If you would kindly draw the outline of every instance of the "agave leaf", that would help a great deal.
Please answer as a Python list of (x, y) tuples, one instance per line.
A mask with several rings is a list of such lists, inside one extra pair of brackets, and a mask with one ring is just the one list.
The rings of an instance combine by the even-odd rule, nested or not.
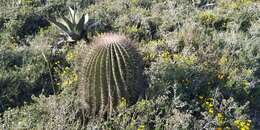
[(67, 39), (65, 39), (69, 42), (74, 42), (75, 40), (69, 35), (66, 36)]
[(72, 27), (71, 29), (69, 23), (67, 23), (64, 19), (60, 19), (59, 22), (60, 23), (64, 25), (67, 29), (67, 30), (71, 32), (72, 31)]
[(83, 15), (85, 20), (84, 23), (85, 26), (88, 22), (89, 18), (88, 14), (84, 14), (86, 15)]
[(70, 36), (66, 39), (69, 41), (73, 41), (71, 42), (76, 41), (80, 39), (81, 39), (81, 37), (79, 33), (77, 32), (72, 32), (68, 35)]
[(85, 16), (83, 15), (79, 21), (79, 23), (77, 25), (76, 30), (80, 33), (84, 30)]
[(56, 26), (63, 31), (67, 33), (71, 32), (70, 31), (67, 27), (67, 26), (60, 22), (55, 21), (57, 20), (52, 20), (50, 19), (51, 22)]
[(75, 26), (69, 19), (63, 16), (63, 18), (62, 16), (63, 20), (68, 28), (69, 28), (70, 31), (74, 30)]
[(78, 24), (79, 23), (81, 18), (80, 17), (80, 16), (76, 14), (75, 17), (75, 23)]
[(69, 8), (70, 12), (69, 10), (70, 21), (74, 22), (72, 23), (75, 24), (76, 24), (75, 21), (76, 12), (70, 7)]
[(93, 20), (95, 19), (90, 19), (88, 23), (88, 24), (85, 25), (85, 28), (89, 30), (90, 29), (97, 26), (102, 22), (98, 21)]

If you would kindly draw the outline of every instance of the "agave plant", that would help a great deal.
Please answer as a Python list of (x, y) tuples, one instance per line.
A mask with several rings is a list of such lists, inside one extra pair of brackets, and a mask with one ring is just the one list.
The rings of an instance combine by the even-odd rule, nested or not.
[(86, 35), (89, 29), (90, 29), (96, 25), (97, 25), (97, 22), (91, 21), (89, 21), (89, 19), (88, 14), (82, 14), (81, 17), (78, 11), (79, 10), (73, 10), (70, 6), (69, 9), (69, 14), (67, 17), (63, 16), (62, 17), (61, 19), (57, 20), (50, 19), (50, 21), (60, 29), (63, 31), (63, 35), (65, 36), (65, 40), (69, 42), (75, 42), (85, 38), (86, 40)]
[(143, 69), (142, 60), (139, 54), (136, 49), (128, 38), (123, 35), (111, 33), (107, 33), (102, 35), (98, 37), (90, 47), (90, 51), (86, 53), (85, 48), (80, 55), (82, 61), (78, 61), (83, 64), (79, 66), (79, 72), (80, 81), (79, 86), (79, 91), (82, 102), (86, 109), (88, 114), (94, 116), (98, 115), (102, 117), (102, 116), (106, 115), (111, 116), (113, 112), (115, 112), (119, 103), (123, 99), (130, 105), (134, 104), (141, 95), (143, 95), (145, 88), (145, 81), (143, 75)]

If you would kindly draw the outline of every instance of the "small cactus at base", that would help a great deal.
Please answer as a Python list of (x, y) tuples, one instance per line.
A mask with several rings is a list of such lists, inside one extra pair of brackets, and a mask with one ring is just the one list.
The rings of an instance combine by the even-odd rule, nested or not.
[(121, 99), (125, 99), (127, 105), (131, 105), (135, 103), (138, 99), (144, 92), (145, 88), (145, 83), (143, 75), (143, 66), (142, 60), (136, 49), (133, 45), (131, 41), (126, 36), (118, 34), (110, 33), (106, 33), (96, 38), (92, 44), (90, 51), (88, 50), (82, 50), (85, 51), (89, 51), (85, 57), (82, 61), (79, 71), (80, 80), (79, 87), (79, 92), (81, 97), (82, 103), (84, 107), (91, 116), (99, 115), (101, 117), (107, 115), (110, 117), (113, 112), (116, 111)]

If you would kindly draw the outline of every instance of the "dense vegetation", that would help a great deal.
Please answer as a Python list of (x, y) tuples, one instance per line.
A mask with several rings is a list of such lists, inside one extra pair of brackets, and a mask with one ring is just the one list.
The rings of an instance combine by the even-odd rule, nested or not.
[(260, 34), (260, 3), (256, 0), (0, 0), (0, 129), (125, 129), (134, 130), (155, 129), (159, 130), (188, 129), (248, 130), (260, 129)]

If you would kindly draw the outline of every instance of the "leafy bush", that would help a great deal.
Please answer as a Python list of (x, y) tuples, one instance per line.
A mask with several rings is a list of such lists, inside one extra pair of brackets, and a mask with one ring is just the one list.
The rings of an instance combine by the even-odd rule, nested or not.
[(47, 97), (43, 95), (41, 95), (38, 97), (32, 97), (34, 103), (30, 104), (26, 104), (20, 108), (10, 109), (6, 111), (5, 112), (0, 120), (0, 128), (3, 129), (75, 129), (80, 128), (79, 116), (80, 112), (79, 102), (76, 98), (75, 91), (68, 91), (64, 92), (58, 96), (54, 95)]
[(44, 93), (53, 93), (50, 74), (48, 69), (48, 65), (45, 58), (42, 54), (46, 52), (38, 52), (30, 48), (25, 47), (15, 51), (9, 49), (0, 51), (0, 58), (2, 62), (0, 64), (0, 96), (0, 110), (1, 112), (10, 107), (13, 107), (18, 105), (22, 105), (24, 101), (29, 101), (32, 94), (40, 94), (44, 88)]

